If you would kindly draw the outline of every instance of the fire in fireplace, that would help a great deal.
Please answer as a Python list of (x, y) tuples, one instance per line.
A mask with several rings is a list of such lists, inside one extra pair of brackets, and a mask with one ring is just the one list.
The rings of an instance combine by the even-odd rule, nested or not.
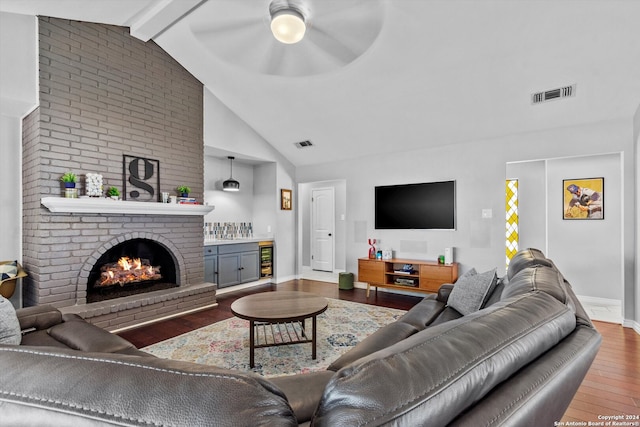
[(176, 264), (169, 250), (157, 242), (149, 239), (131, 239), (114, 246), (105, 252), (94, 265), (89, 275), (87, 289), (87, 303), (96, 302), (130, 295), (173, 287), (177, 286), (176, 281)]
[(113, 286), (115, 285), (124, 286), (130, 283), (135, 283), (139, 282), (160, 280), (162, 276), (160, 273), (160, 266), (152, 266), (148, 260), (137, 258), (132, 259), (126, 256), (120, 258), (117, 262), (104, 264), (101, 268), (101, 275), (94, 286), (99, 287)]

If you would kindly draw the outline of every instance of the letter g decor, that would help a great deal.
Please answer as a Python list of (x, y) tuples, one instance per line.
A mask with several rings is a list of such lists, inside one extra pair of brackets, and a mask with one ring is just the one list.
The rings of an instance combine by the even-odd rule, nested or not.
[(123, 155), (123, 189), (122, 196), (123, 200), (148, 201), (155, 202), (160, 200), (160, 193), (159, 189), (160, 185), (160, 165), (158, 160), (149, 159), (135, 156)]

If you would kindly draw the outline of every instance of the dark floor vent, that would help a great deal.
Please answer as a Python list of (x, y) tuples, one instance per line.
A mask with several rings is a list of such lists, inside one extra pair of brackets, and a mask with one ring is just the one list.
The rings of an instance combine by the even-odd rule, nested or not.
[(531, 99), (532, 104), (536, 104), (557, 99), (575, 96), (576, 90), (576, 84), (564, 87), (536, 93), (532, 94)]

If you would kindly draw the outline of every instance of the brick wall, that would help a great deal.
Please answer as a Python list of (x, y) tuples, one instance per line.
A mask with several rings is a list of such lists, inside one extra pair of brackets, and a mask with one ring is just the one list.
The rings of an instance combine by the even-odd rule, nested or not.
[(24, 263), (30, 275), (24, 283), (25, 305), (52, 304), (60, 308), (85, 303), (87, 274), (81, 273), (86, 260), (110, 245), (117, 236), (139, 233), (164, 239), (172, 244), (180, 271), (178, 275), (181, 286), (203, 283), (203, 217), (108, 214), (53, 214), (39, 204), (42, 197), (63, 195), (59, 176), (70, 170), (83, 177), (87, 172), (103, 174), (105, 187), (116, 186), (122, 190), (123, 154), (144, 157), (160, 161), (160, 190), (174, 192), (175, 187), (182, 184), (191, 186), (192, 195), (201, 199), (203, 194), (203, 85), (153, 42), (143, 42), (130, 36), (128, 28), (42, 17), (39, 21), (39, 63), (40, 107), (24, 119), (23, 150)]

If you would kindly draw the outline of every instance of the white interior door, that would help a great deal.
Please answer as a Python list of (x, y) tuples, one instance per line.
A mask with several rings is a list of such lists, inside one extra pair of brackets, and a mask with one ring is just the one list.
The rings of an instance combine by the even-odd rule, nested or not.
[(311, 242), (312, 246), (311, 251), (311, 265), (313, 270), (328, 271), (332, 272), (334, 265), (334, 221), (335, 215), (334, 188), (321, 188), (319, 189), (312, 189), (311, 196), (311, 227), (312, 237)]

